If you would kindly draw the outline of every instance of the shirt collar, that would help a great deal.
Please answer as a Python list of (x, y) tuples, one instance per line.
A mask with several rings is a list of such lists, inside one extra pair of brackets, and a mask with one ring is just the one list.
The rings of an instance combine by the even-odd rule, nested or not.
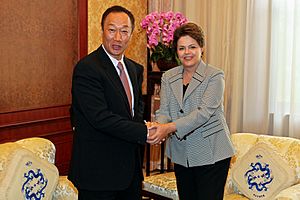
[(102, 46), (103, 48), (106, 53), (112, 62), (115, 67), (117, 66), (120, 61), (123, 65), (124, 66), (125, 66), (124, 59), (124, 55), (122, 55), (121, 60), (118, 60), (111, 56), (107, 51), (104, 46), (103, 44)]

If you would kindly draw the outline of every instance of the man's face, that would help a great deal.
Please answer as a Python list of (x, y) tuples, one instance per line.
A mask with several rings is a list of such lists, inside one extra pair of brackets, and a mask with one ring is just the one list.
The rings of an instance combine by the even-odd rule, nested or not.
[(103, 40), (103, 44), (105, 48), (110, 55), (118, 60), (120, 60), (122, 56), (127, 47), (132, 34), (132, 27), (130, 19), (126, 13), (120, 12), (111, 12), (106, 18), (104, 22), (102, 40)]

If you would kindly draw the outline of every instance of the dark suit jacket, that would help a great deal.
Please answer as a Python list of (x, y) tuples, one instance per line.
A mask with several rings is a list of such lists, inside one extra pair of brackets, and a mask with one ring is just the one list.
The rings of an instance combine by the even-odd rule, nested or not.
[[(72, 84), (72, 107), (74, 126), (73, 150), (71, 164), (68, 178), (73, 182), (76, 187), (82, 189), (99, 191), (104, 190), (119, 190), (128, 187), (131, 180), (138, 173), (142, 174), (141, 167), (140, 147), (146, 142), (147, 129), (143, 121), (143, 108), (142, 93), (141, 89), (143, 73), (143, 67), (131, 60), (125, 57), (124, 60), (126, 66), (132, 83), (134, 96), (134, 117), (131, 115), (128, 101), (120, 79), (114, 66), (102, 47), (99, 48), (78, 62), (74, 69)], [(140, 170), (135, 170), (138, 165)]]

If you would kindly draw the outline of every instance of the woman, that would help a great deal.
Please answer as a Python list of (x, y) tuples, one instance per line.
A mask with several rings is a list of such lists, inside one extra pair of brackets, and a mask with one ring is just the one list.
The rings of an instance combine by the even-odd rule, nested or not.
[(152, 125), (152, 128), (157, 128), (156, 133), (148, 138), (148, 142), (154, 144), (161, 143), (167, 137), (166, 150), (166, 154), (174, 164), (174, 168), (179, 196), (183, 200), (223, 200), (224, 187), (226, 180), (231, 158), (234, 154), (234, 149), (230, 137), (230, 133), (225, 118), (223, 110), (224, 80), (224, 75), (223, 71), (203, 62), (201, 58), (205, 41), (202, 29), (194, 23), (186, 23), (175, 30), (173, 44), (182, 65), (171, 69), (164, 73), (161, 80), (160, 105), (159, 113), (156, 120), (161, 124)]

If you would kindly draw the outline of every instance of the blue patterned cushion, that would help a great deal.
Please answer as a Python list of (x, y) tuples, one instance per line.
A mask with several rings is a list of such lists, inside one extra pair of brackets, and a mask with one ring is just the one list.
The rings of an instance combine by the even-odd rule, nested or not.
[(281, 155), (271, 146), (264, 143), (258, 143), (250, 149), (245, 155), (236, 162), (232, 169), (232, 178), (234, 183), (242, 193), (246, 196), (251, 199), (258, 200), (274, 199), (274, 196), (280, 191), (296, 183), (296, 175), (294, 170), (289, 165)]
[(27, 200), (31, 199), (40, 200), (52, 200), (52, 194), (55, 189), (58, 182), (59, 173), (56, 167), (52, 164), (40, 158), (35, 155), (30, 151), (24, 148), (20, 147), (12, 151), (7, 158), (7, 168), (0, 173), (0, 199), (3, 200), (22, 199)]

